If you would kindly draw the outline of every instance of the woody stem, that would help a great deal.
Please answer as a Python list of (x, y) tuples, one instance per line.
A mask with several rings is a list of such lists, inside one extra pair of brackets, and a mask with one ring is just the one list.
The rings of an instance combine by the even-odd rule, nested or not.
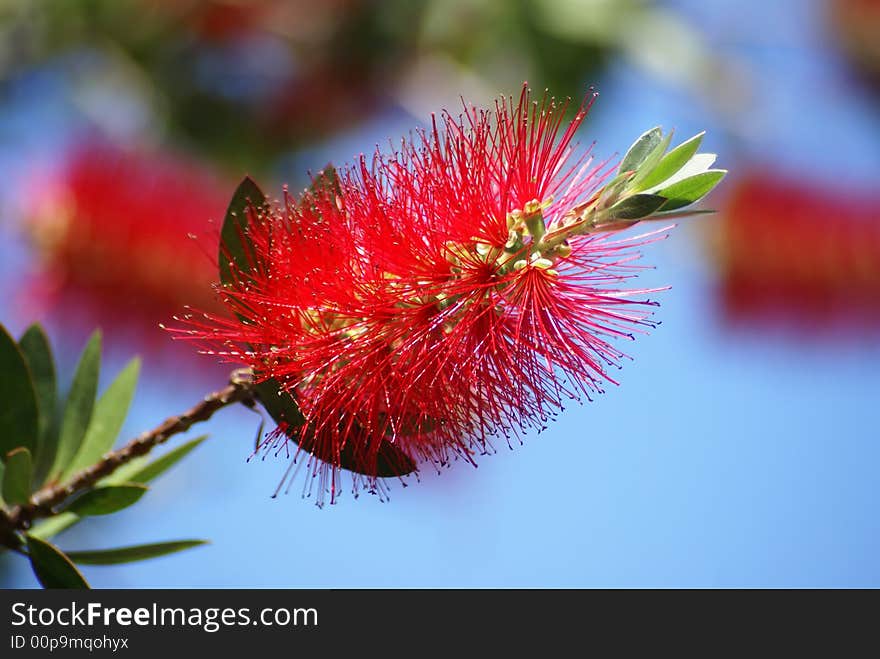
[(144, 455), (173, 436), (187, 431), (192, 425), (209, 419), (217, 410), (241, 402), (251, 407), (255, 402), (252, 374), (247, 369), (232, 373), (228, 386), (208, 395), (186, 412), (169, 418), (156, 427), (139, 435), (120, 448), (104, 455), (99, 461), (77, 473), (66, 482), (47, 485), (33, 494), (27, 503), (15, 506), (7, 511), (0, 508), (0, 543), (14, 549), (20, 544), (15, 532), (28, 530), (34, 520), (56, 514), (56, 508), (70, 497), (93, 486), (99, 481), (111, 475), (120, 467), (137, 457)]

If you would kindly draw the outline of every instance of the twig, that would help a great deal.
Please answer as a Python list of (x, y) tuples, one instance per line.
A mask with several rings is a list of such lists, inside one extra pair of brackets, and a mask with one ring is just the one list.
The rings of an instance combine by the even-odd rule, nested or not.
[(219, 409), (237, 403), (243, 403), (249, 406), (254, 404), (253, 378), (247, 369), (233, 372), (228, 386), (207, 396), (189, 410), (177, 416), (171, 417), (155, 428), (142, 434), (119, 449), (106, 454), (95, 464), (79, 472), (66, 482), (47, 486), (33, 494), (28, 503), (14, 507), (7, 513), (0, 514), (0, 543), (7, 544), (4, 539), (18, 531), (27, 530), (35, 519), (51, 516), (56, 513), (55, 508), (73, 495), (89, 488), (113, 473), (121, 466), (135, 458), (144, 455), (173, 436), (187, 431), (193, 424), (207, 420)]

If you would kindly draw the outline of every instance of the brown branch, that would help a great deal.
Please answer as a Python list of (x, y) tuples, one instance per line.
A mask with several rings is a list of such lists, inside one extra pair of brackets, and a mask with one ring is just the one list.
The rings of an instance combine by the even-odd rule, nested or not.
[(173, 436), (187, 431), (193, 424), (207, 420), (219, 409), (237, 403), (243, 403), (249, 406), (254, 404), (253, 380), (249, 370), (235, 371), (231, 376), (229, 385), (223, 389), (210, 394), (189, 410), (177, 416), (171, 417), (155, 428), (142, 434), (119, 449), (106, 454), (95, 464), (77, 473), (65, 483), (49, 485), (34, 493), (27, 504), (16, 506), (8, 513), (0, 514), (0, 543), (9, 545), (3, 539), (29, 528), (33, 520), (55, 514), (55, 508), (73, 495), (89, 488), (113, 473), (121, 466), (140, 456), (144, 455)]

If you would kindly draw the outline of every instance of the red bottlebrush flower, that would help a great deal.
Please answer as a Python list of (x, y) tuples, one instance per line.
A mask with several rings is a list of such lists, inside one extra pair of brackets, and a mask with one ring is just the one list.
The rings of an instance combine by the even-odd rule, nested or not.
[(61, 169), (35, 181), (29, 194), (25, 227), (41, 254), (45, 277), (53, 290), (90, 299), (102, 319), (115, 314), (159, 321), (185, 303), (217, 308), (209, 286), (216, 276), (211, 258), (205, 257), (205, 249), (187, 234), (205, 234), (209, 219), (222, 217), (225, 194), (218, 179), (195, 164), (172, 155), (127, 151), (104, 144), (88, 144), (74, 150)]
[[(650, 327), (648, 290), (628, 290), (624, 284), (636, 271), (634, 247), (659, 236), (660, 231), (623, 239), (617, 232), (657, 209), (666, 198), (645, 193), (633, 199), (653, 206), (645, 213), (613, 205), (627, 183), (639, 190), (635, 171), (623, 172), (601, 191), (609, 170), (572, 142), (593, 98), (590, 94), (569, 123), (563, 118), (567, 107), (548, 98), (533, 103), (525, 87), (518, 101), (499, 102), (491, 111), (467, 108), (459, 118), (446, 114), (390, 156), (378, 153), (319, 180), (299, 198), (249, 209), (243, 237), (249, 246), (245, 262), (231, 263), (231, 283), (219, 290), (234, 318), (189, 315), (176, 335), (202, 343), (205, 351), (252, 368), (258, 381), (272, 379), (298, 402), (305, 421), (282, 425), (266, 444), (267, 450), (284, 448), (291, 437), (310, 458), (309, 469), (333, 501), (339, 490), (337, 470), (345, 466), (362, 475), (354, 483), (376, 490), (382, 444), (391, 443), (405, 456), (439, 465), (490, 450), (493, 436), (515, 437), (523, 429), (543, 427), (568, 399), (588, 398), (612, 380), (607, 371), (624, 356), (612, 342)], [(643, 137), (642, 146), (661, 140), (657, 129)], [(628, 155), (635, 168), (645, 158)], [(653, 151), (662, 155), (669, 139)]]
[(876, 195), (857, 195), (809, 186), (772, 175), (759, 173), (737, 182), (722, 215), (717, 251), (723, 275), (721, 290), (725, 313), (732, 319), (795, 320), (799, 328), (827, 326), (873, 324), (880, 316), (880, 201)]

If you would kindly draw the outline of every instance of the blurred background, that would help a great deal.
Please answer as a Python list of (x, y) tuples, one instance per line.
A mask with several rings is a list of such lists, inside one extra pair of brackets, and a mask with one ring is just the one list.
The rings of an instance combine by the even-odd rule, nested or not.
[[(261, 587), (880, 586), (880, 430), (880, 37), (880, 0), (389, 0), (1, 0), (0, 13), (0, 319), (15, 336), (39, 319), (57, 347), (62, 381), (69, 381), (75, 356), (93, 327), (104, 329), (108, 378), (134, 353), (145, 356), (145, 372), (122, 436), (131, 437), (223, 385), (228, 369), (173, 342), (157, 326), (185, 305), (210, 306), (218, 223), (236, 182), (247, 172), (277, 193), (285, 181), (295, 190), (327, 162), (343, 163), (430, 120), (430, 112), (518, 92), (522, 80), (560, 96), (580, 96), (592, 84), (601, 92), (580, 137), (603, 157), (621, 153), (641, 131), (659, 123), (684, 138), (707, 128), (705, 146), (731, 174), (708, 202), (719, 214), (683, 224), (665, 242), (647, 248), (644, 287), (672, 285), (661, 297), (660, 328), (631, 346), (620, 384), (591, 404), (570, 407), (547, 431), (471, 466), (463, 463), (392, 489), (387, 504), (367, 495), (320, 510), (298, 494), (269, 498), (286, 466), (282, 461), (247, 462), (259, 419), (246, 409), (228, 409), (196, 429), (212, 438), (162, 479), (138, 506), (105, 520), (91, 519), (56, 539), (62, 549), (90, 549), (186, 537), (208, 537), (211, 546), (143, 563), (84, 569), (96, 587), (256, 586)], [(24, 563), (0, 555), (0, 586), (36, 586)]]

